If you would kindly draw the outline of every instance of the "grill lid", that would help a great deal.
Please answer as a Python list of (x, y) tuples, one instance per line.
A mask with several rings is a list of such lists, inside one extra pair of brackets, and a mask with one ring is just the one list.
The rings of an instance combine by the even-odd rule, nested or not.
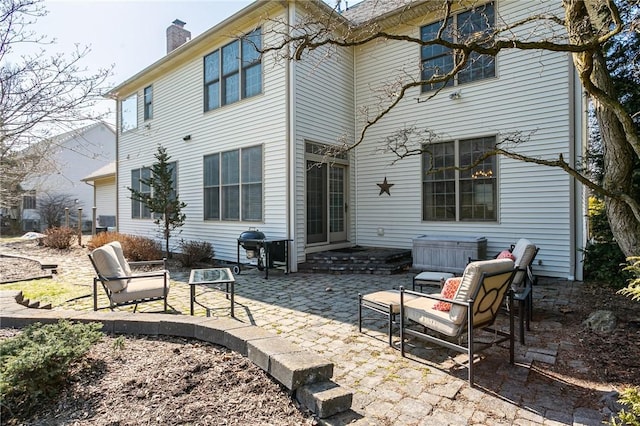
[(258, 230), (249, 230), (241, 233), (238, 239), (241, 242), (247, 240), (261, 240), (266, 238), (264, 233)]

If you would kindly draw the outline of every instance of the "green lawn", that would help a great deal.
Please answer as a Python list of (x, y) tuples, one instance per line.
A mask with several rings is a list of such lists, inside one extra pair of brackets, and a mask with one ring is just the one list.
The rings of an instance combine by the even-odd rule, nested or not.
[(33, 301), (39, 301), (41, 305), (50, 304), (53, 306), (58, 306), (62, 305), (68, 300), (82, 296), (89, 295), (93, 292), (90, 287), (70, 284), (51, 279), (37, 279), (39, 280), (25, 281), (1, 285), (0, 290), (22, 290), (24, 298)]

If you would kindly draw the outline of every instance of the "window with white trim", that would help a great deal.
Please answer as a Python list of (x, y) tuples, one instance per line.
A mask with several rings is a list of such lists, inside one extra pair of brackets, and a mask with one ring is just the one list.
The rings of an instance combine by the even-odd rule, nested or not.
[(207, 155), (203, 157), (203, 186), (204, 220), (251, 221), (261, 221), (263, 212), (263, 183), (262, 145)]
[(481, 158), (495, 148), (496, 137), (482, 137), (423, 145), (422, 164), (422, 217), (424, 221), (497, 221), (497, 159), (495, 155)]
[(144, 120), (148, 120), (153, 118), (153, 90), (152, 86), (149, 86), (144, 89)]
[[(151, 176), (151, 169), (147, 167), (140, 168), (131, 170), (131, 188), (143, 194), (151, 194), (151, 187), (143, 183), (141, 180), (148, 180)], [(131, 214), (133, 219), (146, 219), (151, 218), (151, 214), (147, 206), (141, 201), (131, 198)]]
[(236, 102), (242, 99), (257, 95), (262, 92), (262, 66), (260, 50), (262, 46), (262, 37), (261, 28), (259, 28), (228, 44), (204, 57), (204, 110), (207, 111)]
[[(445, 29), (442, 34), (442, 39), (448, 41), (462, 43), (480, 33), (484, 33), (495, 27), (495, 5), (491, 2), (454, 15), (448, 18)], [(458, 85), (495, 76), (495, 58), (490, 55), (483, 55), (473, 52), (469, 57), (467, 65), (453, 78), (447, 81), (434, 84), (426, 84), (422, 86), (422, 93), (448, 86)], [(421, 47), (421, 79), (427, 80), (435, 76), (442, 76), (453, 70), (455, 54), (454, 50), (436, 44)], [(426, 41), (435, 39), (442, 26), (444, 21), (440, 21), (421, 27), (420, 32), (421, 40)]]

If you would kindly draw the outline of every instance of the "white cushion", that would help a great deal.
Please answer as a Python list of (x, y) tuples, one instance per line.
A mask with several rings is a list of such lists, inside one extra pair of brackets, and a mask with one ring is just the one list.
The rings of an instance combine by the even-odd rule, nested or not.
[[(119, 303), (142, 299), (149, 298), (153, 298), (165, 296), (164, 281), (163, 276), (153, 277), (142, 276), (142, 277), (132, 278), (125, 289), (117, 293), (112, 294), (111, 300), (115, 303)], [(167, 288), (166, 292), (169, 293), (169, 278), (167, 273)]]
[[(370, 306), (379, 307), (380, 304), (391, 308), (391, 312), (395, 314), (399, 313), (400, 309), (400, 292), (397, 290), (386, 290), (367, 294), (362, 296), (362, 301), (363, 305)], [(406, 294), (404, 296), (404, 301), (415, 299), (417, 296)]]
[(433, 308), (438, 301), (424, 297), (418, 297), (404, 303), (405, 311), (405, 317), (408, 319), (425, 326), (432, 330), (442, 333), (449, 336), (456, 336), (461, 328), (460, 324), (457, 324), (450, 320), (449, 312), (444, 312)]
[[(105, 278), (110, 278), (125, 277), (127, 276), (122, 267), (112, 246), (108, 245), (104, 245), (104, 246), (97, 248), (92, 252), (92, 255), (98, 274)], [(102, 283), (113, 293), (117, 293), (127, 288), (128, 283), (128, 279), (111, 279)]]
[(124, 256), (123, 250), (120, 241), (113, 241), (107, 244), (112, 247), (122, 268), (127, 276), (131, 276), (132, 272), (130, 267)]
[(513, 281), (513, 285), (515, 288), (524, 286), (524, 280), (526, 277), (526, 268), (530, 266), (533, 260), (536, 251), (536, 247), (532, 242), (527, 239), (521, 238), (523, 239), (518, 240), (512, 251), (512, 253), (515, 258), (515, 266), (520, 269), (516, 274)]
[[(471, 297), (478, 287), (481, 279), (483, 272), (489, 274), (504, 272), (511, 272), (514, 267), (514, 261), (504, 258), (502, 259), (494, 259), (483, 261), (470, 262), (466, 267), (463, 274), (461, 283), (455, 296), (454, 300), (465, 302)], [(456, 324), (460, 324), (466, 320), (467, 307), (454, 304), (449, 312), (450, 319)], [(477, 300), (480, 300), (481, 296), (479, 294)]]
[[(507, 286), (502, 286), (513, 271), (514, 265), (513, 261), (509, 259), (494, 259), (486, 261), (471, 262), (465, 269), (460, 286), (453, 300), (467, 302), (470, 296), (474, 294), (478, 288), (483, 273), (491, 274), (498, 273), (499, 275), (485, 278), (483, 287), (478, 291), (475, 305), (479, 308), (475, 310), (474, 325), (485, 325), (492, 320), (500, 307)], [(453, 304), (449, 312), (440, 311), (432, 308), (438, 301), (424, 297), (419, 297), (405, 302), (405, 317), (430, 329), (449, 336), (457, 336), (466, 325), (466, 319), (467, 307)], [(501, 293), (495, 290), (501, 288)]]

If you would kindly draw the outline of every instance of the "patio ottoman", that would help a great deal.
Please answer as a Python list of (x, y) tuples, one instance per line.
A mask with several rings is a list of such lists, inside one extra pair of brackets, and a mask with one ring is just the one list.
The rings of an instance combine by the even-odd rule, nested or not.
[[(396, 324), (396, 316), (400, 311), (400, 291), (396, 290), (385, 290), (363, 295), (359, 293), (358, 296), (359, 301), (358, 310), (358, 318), (359, 332), (362, 332), (362, 320), (371, 318), (362, 318), (362, 308), (368, 309), (387, 317), (388, 321), (388, 333), (389, 345), (393, 347), (392, 335), (393, 337), (393, 325)], [(405, 294), (405, 300), (410, 300), (417, 297)]]

